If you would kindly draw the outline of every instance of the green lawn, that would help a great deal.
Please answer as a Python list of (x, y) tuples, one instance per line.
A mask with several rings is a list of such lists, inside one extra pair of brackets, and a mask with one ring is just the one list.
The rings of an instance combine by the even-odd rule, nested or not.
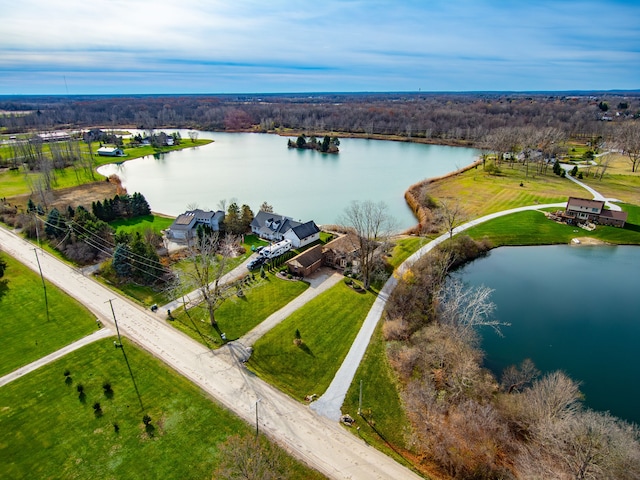
[[(260, 275), (256, 273), (254, 282), (244, 290), (244, 297), (233, 296), (223, 303), (216, 313), (216, 318), (220, 331), (225, 333), (228, 340), (235, 340), (252, 329), (273, 313), (283, 307), (307, 289), (309, 285), (305, 282), (282, 280), (271, 274), (267, 274), (265, 279), (261, 279)], [(173, 315), (175, 319), (171, 324), (198, 341), (212, 348), (220, 347), (223, 343), (218, 332), (211, 326), (206, 311), (200, 307), (189, 310), (189, 316), (181, 309)]]
[(466, 231), (469, 236), (476, 239), (488, 238), (495, 247), (506, 245), (532, 245), (567, 244), (575, 237), (589, 237), (615, 244), (640, 244), (640, 207), (628, 205), (623, 205), (624, 210), (629, 212), (629, 221), (624, 229), (605, 226), (599, 226), (591, 232), (572, 226), (557, 223), (547, 219), (543, 213), (535, 211), (520, 212), (501, 217), (481, 224)]
[[(232, 434), (253, 435), (254, 427), (245, 423), (213, 402), (206, 394), (162, 363), (125, 340), (125, 352), (140, 395), (139, 400), (121, 349), (113, 349), (113, 339), (109, 338), (90, 345), (0, 388), (0, 478), (14, 479), (55, 478), (93, 479), (210, 479), (218, 463), (218, 445)], [(324, 477), (288, 458), (295, 479), (316, 479)], [(113, 393), (107, 397), (103, 388), (105, 381), (110, 383)], [(142, 419), (146, 413), (151, 417), (151, 427), (145, 428)], [(96, 416), (93, 406), (96, 401), (100, 403), (102, 415)], [(80, 398), (77, 387), (81, 383), (84, 387), (85, 398)], [(69, 382), (65, 380), (64, 371), (69, 370)], [(115, 432), (114, 423), (118, 424), (119, 430)]]
[[(375, 299), (375, 295), (371, 292), (357, 293), (344, 283), (340, 282), (298, 310), (255, 343), (253, 353), (246, 365), (265, 380), (295, 398), (301, 400), (307, 395), (314, 394), (320, 395), (326, 390), (347, 353)], [(303, 344), (299, 346), (294, 345), (295, 331), (299, 330)]]
[[(106, 164), (131, 160), (149, 155), (166, 153), (171, 151), (202, 146), (212, 142), (212, 140), (198, 139), (194, 144), (189, 140), (183, 141), (181, 145), (156, 149), (150, 146), (125, 148), (126, 157), (102, 157), (95, 154), (97, 150), (97, 142), (93, 144), (92, 149), (94, 153), (94, 168)], [(10, 197), (22, 194), (26, 194), (31, 191), (30, 186), (37, 183), (40, 177), (40, 173), (26, 172), (21, 169), (0, 173), (0, 189), (2, 196)], [(54, 170), (54, 179), (52, 183), (52, 188), (57, 189), (76, 186), (104, 179), (104, 177), (96, 173), (92, 176), (90, 172), (83, 168), (68, 167)], [(45, 155), (49, 154), (49, 146), (45, 143), (43, 151)], [(81, 143), (80, 147), (83, 152), (88, 152), (86, 144)], [(5, 159), (9, 160), (10, 150), (9, 153), (1, 154)]]
[(389, 264), (395, 269), (405, 261), (408, 257), (414, 253), (430, 240), (424, 237), (414, 236), (405, 238), (395, 241), (395, 247), (393, 248), (392, 255), (388, 260)]
[[(352, 433), (361, 437), (368, 443), (406, 465), (411, 465), (402, 455), (401, 451), (407, 447), (410, 436), (411, 426), (405, 414), (403, 405), (398, 392), (399, 386), (394, 373), (388, 362), (386, 351), (387, 345), (382, 336), (382, 330), (383, 320), (378, 325), (346, 396), (342, 411), (352, 416), (360, 430), (351, 429)], [(360, 402), (360, 382), (362, 382), (362, 417), (357, 415)]]
[(167, 228), (173, 223), (174, 219), (170, 217), (157, 215), (149, 215), (139, 216), (134, 218), (117, 220), (109, 223), (117, 231), (124, 231), (129, 233), (136, 232), (144, 232), (147, 228), (151, 228), (154, 232), (158, 233)]
[(6, 374), (79, 339), (96, 330), (96, 318), (88, 310), (50, 283), (46, 281), (46, 290), (49, 309), (49, 320), (47, 320), (43, 287), (40, 276), (5, 253), (1, 255), (8, 265), (4, 276), (0, 281), (0, 336), (2, 340), (2, 353), (0, 357), (0, 375)]

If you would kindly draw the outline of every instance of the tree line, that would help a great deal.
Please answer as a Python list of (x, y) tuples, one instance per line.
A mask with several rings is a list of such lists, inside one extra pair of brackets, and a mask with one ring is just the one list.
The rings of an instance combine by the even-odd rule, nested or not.
[(65, 128), (79, 128), (97, 125), (109, 126), (132, 125), (144, 129), (171, 127), (221, 131), (269, 131), (291, 129), (309, 132), (346, 132), (367, 135), (395, 135), (411, 139), (476, 143), (489, 132), (501, 127), (552, 127), (561, 129), (569, 136), (596, 136), (607, 132), (611, 126), (640, 117), (640, 94), (636, 92), (561, 92), (557, 93), (390, 93), (368, 94), (262, 95), (118, 96), (108, 97), (89, 96), (53, 97), (6, 97), (0, 100), (0, 109), (9, 112), (0, 118), (0, 125), (9, 133)]

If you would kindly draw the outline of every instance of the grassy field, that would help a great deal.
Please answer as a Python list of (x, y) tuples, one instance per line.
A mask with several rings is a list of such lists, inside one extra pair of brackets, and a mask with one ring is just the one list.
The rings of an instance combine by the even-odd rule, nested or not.
[[(126, 157), (104, 157), (96, 155), (97, 143), (93, 145), (94, 156), (93, 160), (95, 168), (105, 164), (132, 160), (150, 155), (165, 153), (172, 151), (202, 146), (212, 142), (212, 140), (199, 139), (194, 143), (188, 140), (179, 145), (157, 149), (150, 146), (132, 147), (128, 148), (126, 143), (124, 150)], [(11, 197), (16, 195), (27, 194), (32, 191), (32, 186), (39, 182), (40, 174), (26, 171), (22, 169), (0, 172), (0, 189), (3, 197)], [(51, 186), (55, 189), (71, 187), (102, 180), (104, 177), (96, 173), (92, 176), (90, 172), (83, 168), (68, 167), (54, 170), (54, 179)], [(9, 147), (4, 147), (4, 151), (0, 149), (0, 154), (4, 159), (9, 159), (11, 154)], [(49, 154), (49, 144), (43, 144), (43, 151), (45, 155)], [(81, 142), (80, 149), (88, 155), (87, 145)]]
[[(248, 332), (273, 313), (283, 307), (307, 289), (309, 285), (305, 282), (284, 280), (267, 273), (265, 279), (261, 279), (259, 274), (255, 274), (255, 282), (244, 290), (244, 297), (233, 296), (223, 303), (216, 313), (216, 318), (220, 331), (225, 333), (228, 340), (234, 340)], [(173, 315), (175, 319), (170, 323), (196, 340), (212, 348), (217, 348), (223, 344), (219, 334), (210, 324), (206, 311), (202, 307), (189, 310), (189, 316), (181, 309)]]
[(129, 233), (136, 232), (144, 232), (147, 228), (151, 228), (154, 232), (158, 233), (167, 228), (173, 223), (174, 219), (170, 217), (152, 214), (153, 215), (146, 215), (137, 217), (130, 219), (124, 219), (111, 222), (110, 225), (117, 231), (124, 231)]
[(5, 253), (0, 253), (8, 265), (4, 276), (0, 281), (0, 329), (2, 340), (2, 353), (0, 357), (0, 376), (8, 373), (79, 339), (96, 330), (96, 318), (85, 308), (47, 281), (46, 288), (49, 310), (49, 320), (47, 320), (43, 288), (40, 276)]
[(574, 226), (561, 224), (548, 220), (542, 212), (534, 211), (521, 212), (501, 217), (479, 225), (466, 231), (469, 236), (476, 239), (488, 238), (495, 247), (507, 245), (533, 245), (566, 244), (576, 237), (586, 237), (614, 244), (628, 244), (635, 245), (640, 244), (640, 207), (629, 205), (623, 205), (624, 210), (629, 213), (628, 222), (624, 229), (599, 225), (592, 233)]
[[(121, 349), (113, 349), (113, 339), (107, 339), (90, 345), (0, 388), (0, 471), (0, 478), (15, 479), (52, 478), (101, 479), (123, 478), (130, 479), (210, 479), (219, 461), (218, 445), (232, 434), (252, 435), (255, 429), (216, 404), (203, 392), (160, 362), (125, 340), (125, 352), (139, 392), (139, 399)], [(288, 458), (295, 479), (319, 479), (324, 477)], [(142, 419), (146, 413), (151, 417), (150, 427), (145, 427)], [(111, 393), (107, 394), (103, 387), (105, 381), (111, 384)], [(84, 397), (80, 397), (77, 387), (81, 384), (84, 388)], [(98, 401), (101, 413), (96, 415), (93, 406)], [(64, 380), (67, 369), (69, 380)]]
[(436, 199), (445, 198), (454, 198), (459, 200), (468, 216), (473, 218), (500, 211), (528, 205), (565, 202), (569, 196), (585, 196), (587, 192), (569, 179), (564, 179), (552, 174), (532, 176), (532, 168), (530, 168), (529, 177), (525, 179), (525, 171), (521, 165), (517, 164), (513, 167), (506, 165), (501, 165), (501, 175), (489, 175), (481, 167), (469, 170), (459, 175), (435, 182), (428, 186), (428, 194)]
[[(307, 395), (323, 393), (329, 385), (350, 347), (375, 299), (375, 295), (370, 292), (358, 293), (341, 282), (299, 309), (255, 343), (253, 353), (246, 365), (266, 381), (298, 400), (302, 400)], [(299, 347), (294, 344), (296, 329), (300, 332), (302, 343)]]
[(389, 264), (395, 269), (407, 259), (412, 254), (425, 244), (429, 242), (429, 239), (424, 237), (415, 236), (413, 237), (407, 237), (395, 241), (395, 247), (393, 248), (392, 255), (388, 260)]

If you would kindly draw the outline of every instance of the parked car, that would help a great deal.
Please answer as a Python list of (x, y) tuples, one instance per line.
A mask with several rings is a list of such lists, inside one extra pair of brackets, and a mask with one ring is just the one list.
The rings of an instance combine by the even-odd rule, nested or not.
[(247, 265), (248, 270), (253, 270), (258, 268), (264, 264), (268, 258), (264, 257), (258, 257), (251, 260)]

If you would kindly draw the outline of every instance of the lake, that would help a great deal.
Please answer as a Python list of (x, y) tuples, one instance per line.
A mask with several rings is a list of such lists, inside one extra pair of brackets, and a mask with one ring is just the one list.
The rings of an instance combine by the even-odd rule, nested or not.
[(640, 394), (640, 318), (638, 301), (640, 290), (640, 248), (635, 246), (546, 246), (542, 247), (504, 247), (493, 250), (488, 257), (475, 260), (456, 273), (469, 285), (483, 285), (495, 289), (492, 297), (497, 307), (496, 318), (512, 325), (502, 328), (505, 337), (501, 338), (488, 328), (482, 330), (482, 347), (486, 354), (485, 365), (499, 375), (507, 365), (517, 364), (530, 357), (541, 371), (563, 370), (575, 380), (580, 381), (586, 405), (597, 410), (609, 410), (612, 414), (640, 424), (638, 401)]
[[(187, 205), (196, 204), (201, 208), (217, 209), (220, 201), (234, 199), (240, 204), (248, 204), (256, 214), (264, 200), (272, 205), (275, 212), (302, 221), (314, 220), (318, 224), (336, 224), (339, 217), (353, 200), (383, 202), (388, 206), (390, 214), (397, 219), (398, 229), (406, 229), (418, 223), (403, 198), (409, 186), (423, 179), (442, 175), (472, 163), (479, 156), (479, 151), (473, 149), (401, 142), (340, 138), (340, 154), (324, 154), (311, 150), (288, 149), (286, 137), (270, 134), (199, 132), (199, 138), (209, 138), (215, 141), (206, 146), (167, 153), (156, 158), (151, 156), (126, 162), (120, 165), (108, 165), (98, 168), (102, 175), (118, 174), (129, 193), (140, 192), (145, 195), (153, 211), (176, 216), (186, 210)], [(187, 130), (179, 130), (184, 142), (189, 142)]]

